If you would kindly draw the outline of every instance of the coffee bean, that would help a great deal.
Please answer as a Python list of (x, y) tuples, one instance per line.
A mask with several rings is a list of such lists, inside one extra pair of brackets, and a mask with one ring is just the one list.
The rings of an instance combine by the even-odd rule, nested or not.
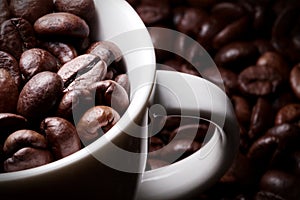
[(6, 69), (0, 68), (0, 94), (1, 98), (0, 105), (0, 113), (6, 113), (15, 112), (19, 94), (17, 85), (16, 84), (14, 79)]
[(282, 10), (275, 22), (272, 31), (272, 42), (275, 49), (293, 61), (296, 62), (300, 61), (299, 57), (300, 55), (299, 51), (300, 49), (300, 43), (298, 42), (299, 38), (299, 26), (300, 16), (298, 11), (300, 6), (294, 5), (296, 6), (289, 6)]
[(96, 12), (94, 2), (93, 0), (81, 0), (77, 1), (69, 0), (58, 0), (54, 1), (54, 10), (57, 12), (64, 12), (71, 13), (80, 17), (85, 20), (88, 24), (92, 24), (92, 23), (95, 18)]
[(14, 17), (21, 17), (27, 20), (31, 23), (33, 24), (38, 18), (49, 13), (53, 12), (53, 1), (51, 0), (46, 0), (42, 1), (36, 0), (9, 0), (9, 5), (11, 13)]
[(14, 79), (15, 83), (19, 88), (21, 84), (21, 76), (19, 68), (19, 64), (17, 60), (11, 55), (5, 52), (1, 51), (0, 52), (0, 68), (6, 69)]
[(279, 139), (278, 137), (265, 135), (256, 140), (251, 146), (247, 154), (247, 156), (253, 164), (254, 162), (256, 167), (258, 172), (260, 172), (266, 169), (270, 164), (273, 158), (273, 156), (279, 144)]
[(285, 123), (293, 123), (297, 124), (299, 123), (300, 113), (300, 104), (288, 104), (281, 108), (277, 113), (275, 119), (275, 124), (278, 125)]
[(19, 96), (17, 108), (18, 113), (24, 116), (29, 120), (38, 119), (45, 116), (58, 102), (62, 94), (63, 87), (63, 83), (60, 77), (55, 73), (46, 71), (48, 72), (42, 72), (37, 74), (28, 81), (22, 90)]
[(45, 135), (47, 139), (48, 143), (53, 154), (55, 159), (59, 159), (67, 156), (74, 153), (79, 150), (81, 149), (81, 143), (75, 127), (69, 122), (66, 120), (62, 118), (54, 117), (50, 117), (43, 120), (40, 126), (42, 131)]
[(16, 114), (10, 113), (0, 113), (0, 127), (1, 131), (0, 138), (0, 144), (4, 143), (4, 142), (8, 136), (10, 134), (18, 130), (26, 128), (28, 124), (27, 123), (27, 119), (22, 116)]
[(264, 96), (273, 94), (278, 91), (283, 82), (283, 76), (275, 69), (271, 67), (265, 66), (250, 66), (243, 70), (239, 75), (238, 80), (240, 88), (241, 91), (246, 94), (258, 96)]
[(233, 41), (241, 39), (242, 36), (247, 34), (247, 33), (249, 30), (249, 21), (250, 21), (248, 16), (246, 16), (228, 25), (214, 37), (213, 42), (213, 44), (212, 44), (215, 49), (218, 49), (227, 44)]
[(249, 65), (255, 62), (255, 61), (258, 56), (258, 51), (256, 47), (253, 43), (247, 42), (232, 42), (222, 47), (216, 54), (214, 58), (214, 60), (218, 66), (222, 67), (226, 67), (234, 71), (239, 71)]
[(0, 27), (0, 50), (4, 51), (10, 54), (16, 58), (17, 59), (19, 59), (23, 51), (32, 48), (36, 46), (36, 40), (33, 28), (31, 24), (26, 20), (22, 18), (12, 18), (3, 22)]
[(15, 153), (14, 154), (13, 156), (4, 161), (4, 167), (3, 167), (5, 172), (10, 172), (23, 170), (36, 167), (47, 164), (53, 161), (53, 157), (51, 153), (48, 150), (31, 148), (32, 147), (27, 147), (21, 149)]
[(208, 17), (206, 12), (203, 10), (199, 8), (190, 8), (180, 7), (174, 10), (173, 22), (177, 30), (183, 33), (188, 35), (193, 36), (197, 35), (204, 20)]
[(178, 139), (174, 140), (173, 140), (164, 147), (160, 153), (160, 156), (164, 158), (167, 162), (173, 162), (177, 160), (179, 160), (188, 156), (192, 154), (201, 148), (202, 144), (198, 142), (194, 141), (190, 139)]
[(35, 75), (41, 72), (46, 71), (57, 72), (59, 68), (59, 65), (57, 60), (53, 55), (46, 51), (42, 49), (37, 48), (33, 48), (31, 49), (26, 51), (22, 53), (19, 63), (20, 70), (26, 82), (30, 79)]
[(8, 20), (10, 17), (10, 12), (9, 7), (7, 1), (3, 0), (5, 1), (0, 1), (0, 11), (1, 9), (0, 18), (0, 24), (6, 20)]
[(34, 24), (34, 29), (37, 34), (44, 37), (62, 37), (81, 38), (85, 38), (89, 36), (89, 31), (90, 33), (89, 27), (84, 20), (77, 16), (76, 15), (64, 12), (58, 12), (56, 13), (51, 13), (43, 16), (36, 20)]
[(288, 64), (281, 55), (275, 52), (265, 52), (265, 53), (261, 55), (257, 61), (256, 65), (258, 66), (262, 66), (271, 67), (275, 69), (281, 74), (284, 80), (287, 80), (289, 76), (289, 68)]
[(162, 139), (158, 137), (154, 136), (149, 139), (149, 145), (148, 149), (149, 157), (159, 157), (160, 155), (160, 151), (159, 151), (162, 147), (166, 146), (165, 145)]
[(62, 66), (60, 69), (57, 73), (62, 79), (64, 83), (65, 91), (70, 91), (74, 89), (86, 89), (86, 87), (95, 82), (103, 80), (105, 76), (107, 71), (107, 67), (105, 63), (102, 60), (101, 62), (99, 57), (91, 54), (84, 54), (80, 56), (79, 56)]
[(291, 174), (280, 171), (274, 170), (268, 170), (262, 177), (260, 183), (260, 188), (262, 191), (266, 191), (277, 195), (285, 199), (295, 200), (299, 198), (298, 181), (298, 183), (296, 177)]
[(87, 88), (91, 85), (97, 82), (104, 80), (105, 76), (107, 72), (107, 65), (102, 61), (100, 61), (96, 63), (92, 63), (92, 66), (85, 66), (85, 70), (90, 70), (86, 72), (83, 72), (83, 70), (78, 73), (76, 78), (72, 81), (64, 91), (70, 91), (76, 89), (83, 89)]
[(227, 24), (231, 23), (236, 20), (241, 18), (245, 13), (245, 11), (243, 7), (237, 4), (229, 2), (222, 2), (215, 4), (212, 8), (211, 12), (213, 17), (214, 17), (218, 20), (222, 21), (223, 24)]
[(295, 65), (292, 69), (290, 73), (290, 85), (295, 95), (299, 98), (300, 98), (300, 90), (299, 86), (300, 82), (300, 64), (296, 64), (298, 65)]
[(127, 74), (121, 74), (117, 76), (117, 78), (116, 76), (114, 80), (120, 85), (124, 88), (128, 95), (129, 93), (130, 95), (130, 84), (129, 79)]
[(159, 2), (151, 1), (151, 3), (146, 3), (148, 2), (142, 3), (136, 7), (136, 10), (139, 15), (142, 19), (145, 24), (148, 25), (153, 25), (162, 22), (166, 20), (170, 17), (171, 13), (170, 6), (166, 1), (165, 3)]
[(8, 156), (10, 156), (21, 149), (26, 147), (30, 147), (40, 149), (45, 149), (49, 146), (48, 145), (47, 141), (44, 136), (34, 131), (30, 130), (20, 130), (11, 134), (6, 140), (4, 144), (3, 149), (4, 153)]
[(195, 124), (183, 125), (179, 127), (173, 131), (169, 134), (169, 143), (172, 142), (173, 139), (185, 139), (194, 140), (200, 143), (201, 143), (205, 140), (204, 139), (208, 133), (208, 124), (202, 123), (200, 124)]
[(252, 110), (251, 120), (250, 123), (250, 129), (248, 133), (250, 139), (255, 139), (264, 134), (264, 131), (273, 124), (274, 115), (273, 112), (272, 107), (269, 101), (263, 98), (259, 98), (254, 106)]
[(129, 98), (127, 93), (123, 87), (114, 81), (110, 80), (105, 80), (103, 81), (97, 82), (89, 86), (89, 90), (94, 91), (95, 91), (95, 97), (96, 105), (104, 105), (112, 107), (113, 109), (117, 111), (120, 115), (124, 113), (129, 105)]
[(270, 136), (274, 136), (278, 138), (279, 140), (279, 145), (278, 147), (280, 151), (294, 151), (296, 147), (297, 148), (300, 141), (300, 127), (296, 125), (290, 124), (288, 124), (284, 123), (286, 124), (281, 124), (273, 127), (268, 130), (265, 134), (265, 135)]
[(121, 51), (116, 44), (113, 43), (108, 41), (99, 41), (90, 45), (89, 49), (86, 52), (86, 53), (95, 55), (101, 58), (101, 60), (105, 62), (107, 65), (108, 67), (111, 63), (116, 62), (120, 62), (122, 59), (122, 53)]
[(74, 90), (66, 92), (62, 98), (59, 104), (56, 112), (56, 116), (61, 117), (70, 121), (71, 122), (73, 122), (75, 116), (76, 119), (81, 117), (84, 112), (90, 108), (95, 104), (93, 95), (89, 90), (85, 89), (81, 90)]
[(246, 126), (248, 126), (249, 125), (252, 112), (251, 113), (252, 109), (248, 101), (244, 98), (240, 96), (235, 95), (233, 96), (232, 96), (231, 100), (233, 104), (236, 115), (239, 122), (240, 123)]
[(76, 128), (78, 133), (81, 140), (84, 144), (88, 144), (95, 140), (101, 136), (114, 126), (120, 118), (120, 116), (115, 110), (110, 107), (104, 106), (96, 106), (86, 111), (77, 124)]
[(59, 61), (60, 64), (63, 65), (68, 62), (75, 58), (78, 55), (76, 50), (72, 45), (63, 43), (61, 42), (53, 42), (49, 41), (51, 42), (42, 42), (41, 47), (42, 48), (46, 50), (56, 57)]

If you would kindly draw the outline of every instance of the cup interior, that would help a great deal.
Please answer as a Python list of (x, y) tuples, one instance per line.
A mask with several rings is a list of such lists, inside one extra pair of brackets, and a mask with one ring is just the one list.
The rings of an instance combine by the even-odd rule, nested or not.
[(127, 110), (123, 115), (128, 117), (122, 117), (116, 125), (106, 133), (107, 137), (104, 140), (100, 138), (92, 143), (93, 148), (87, 150), (87, 147), (84, 148), (66, 157), (43, 166), (25, 170), (0, 174), (0, 181), (9, 181), (23, 179), (36, 176), (49, 172), (54, 172), (71, 164), (77, 163), (79, 162), (91, 154), (92, 149), (99, 151), (105, 144), (108, 138), (113, 139), (122, 133), (122, 130), (129, 126), (133, 122), (129, 120), (128, 116), (133, 119), (142, 112), (145, 108), (152, 89), (155, 76), (155, 55), (150, 36), (144, 24), (131, 6), (126, 1), (112, 0), (99, 0), (94, 1), (97, 13), (95, 21), (95, 26), (91, 28), (92, 32), (91, 33), (92, 38), (96, 40), (105, 40), (113, 42), (121, 49), (127, 72), (129, 78), (131, 91), (130, 96), (130, 104)]

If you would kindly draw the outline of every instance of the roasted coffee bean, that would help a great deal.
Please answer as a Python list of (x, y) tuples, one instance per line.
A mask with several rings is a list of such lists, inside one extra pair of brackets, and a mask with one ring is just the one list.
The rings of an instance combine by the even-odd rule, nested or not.
[(0, 11), (1, 9), (0, 18), (0, 24), (6, 20), (8, 20), (10, 17), (10, 10), (8, 4), (6, 0), (1, 0), (0, 3)]
[(53, 161), (53, 157), (51, 153), (48, 150), (31, 148), (32, 147), (25, 147), (27, 148), (23, 148), (18, 151), (11, 157), (4, 161), (4, 167), (3, 167), (5, 172), (11, 172), (23, 170), (36, 167), (47, 164)]
[(122, 58), (122, 53), (121, 51), (116, 44), (113, 43), (108, 41), (99, 41), (90, 45), (89, 49), (87, 51), (88, 54), (92, 54), (97, 56), (101, 58), (101, 60), (105, 62), (107, 65), (108, 66), (115, 61), (116, 62), (120, 62)]
[(89, 27), (84, 20), (77, 16), (73, 14), (64, 12), (58, 12), (56, 13), (51, 13), (43, 16), (36, 20), (34, 24), (34, 29), (36, 33), (40, 36), (45, 37), (63, 37), (80, 38), (84, 38), (88, 37), (90, 32)]
[(130, 95), (130, 84), (129, 79), (127, 74), (121, 74), (117, 76), (117, 78), (116, 76), (114, 80), (120, 85), (124, 88), (128, 95), (129, 93)]
[(290, 123), (299, 124), (300, 116), (300, 104), (297, 104), (294, 103), (286, 105), (279, 110), (276, 115), (275, 120), (275, 124), (278, 125), (285, 123)]
[(198, 142), (194, 141), (190, 139), (178, 139), (174, 140), (173, 140), (161, 149), (160, 156), (164, 158), (167, 162), (173, 162), (177, 160), (179, 160), (188, 156), (192, 154), (201, 148), (202, 144)]
[(202, 9), (198, 8), (196, 8), (178, 7), (180, 8), (175, 9), (174, 11), (173, 22), (177, 30), (185, 34), (192, 36), (196, 36), (198, 33), (202, 24), (204, 21), (208, 16), (206, 12)]
[(171, 12), (170, 5), (165, 1), (155, 2), (157, 1), (151, 1), (151, 3), (146, 3), (148, 2), (142, 3), (136, 7), (136, 10), (139, 15), (142, 19), (145, 24), (148, 25), (153, 25), (159, 23), (160, 23), (166, 20), (171, 16)]
[(21, 17), (27, 20), (31, 23), (33, 24), (38, 18), (49, 13), (53, 12), (53, 1), (51, 0), (46, 0), (42, 1), (38, 0), (9, 0), (9, 5), (11, 13), (14, 17)]
[(233, 41), (240, 40), (242, 36), (247, 34), (249, 30), (249, 22), (250, 20), (248, 16), (246, 16), (228, 25), (214, 37), (213, 42), (213, 44), (212, 44), (215, 49), (218, 49), (227, 44)]
[(278, 91), (283, 82), (283, 75), (281, 74), (274, 68), (266, 66), (250, 66), (245, 69), (239, 74), (238, 81), (239, 82), (240, 90), (244, 93), (249, 95), (260, 96), (264, 96), (273, 94)]
[(273, 193), (264, 191), (260, 191), (254, 196), (254, 200), (287, 200)]
[(272, 170), (268, 170), (262, 177), (260, 183), (260, 190), (262, 191), (266, 191), (277, 195), (285, 199), (295, 200), (299, 199), (299, 195), (300, 195), (298, 187), (299, 181), (294, 175), (282, 171)]
[(102, 61), (100, 61), (100, 57), (90, 54), (84, 54), (80, 56), (79, 56), (62, 66), (58, 72), (57, 73), (62, 79), (64, 83), (65, 91), (70, 91), (74, 89), (85, 89), (91, 84), (104, 79), (107, 71), (107, 67), (105, 63)]
[(300, 29), (299, 24), (300, 18), (299, 11), (300, 5), (296, 5), (294, 6), (289, 6), (282, 10), (278, 17), (277, 18), (273, 26), (272, 33), (272, 42), (275, 49), (293, 61), (296, 62), (300, 61), (299, 56), (300, 58), (300, 52), (299, 54), (300, 46), (299, 37)]
[(31, 49), (26, 51), (22, 53), (19, 63), (20, 70), (26, 82), (30, 79), (35, 75), (41, 72), (46, 71), (57, 72), (59, 68), (59, 64), (58, 61), (52, 54), (45, 50), (38, 48), (33, 48)]
[(67, 156), (76, 152), (81, 149), (81, 142), (78, 135), (75, 127), (68, 121), (62, 118), (54, 117), (50, 117), (43, 120), (40, 126), (42, 132), (44, 133), (46, 137), (51, 150), (56, 160)]
[(42, 42), (40, 47), (46, 50), (56, 57), (59, 61), (60, 64), (63, 65), (68, 62), (75, 58), (78, 55), (76, 50), (71, 44), (67, 44), (60, 42)]
[(236, 20), (241, 18), (245, 13), (245, 11), (243, 7), (237, 4), (229, 2), (221, 2), (216, 4), (215, 4), (211, 10), (211, 14), (217, 19), (221, 21), (222, 21), (223, 24), (227, 24), (231, 23)]
[(16, 114), (10, 113), (0, 113), (0, 127), (1, 131), (0, 138), (0, 144), (4, 144), (4, 142), (8, 136), (10, 134), (18, 130), (23, 129), (27, 127), (27, 119), (22, 116)]
[(263, 98), (258, 98), (258, 99), (252, 110), (252, 112), (250, 124), (250, 129), (248, 133), (250, 139), (255, 139), (264, 134), (264, 131), (273, 124), (274, 118), (273, 110), (271, 105), (269, 101)]
[(288, 124), (284, 123), (286, 124), (281, 124), (273, 127), (268, 130), (265, 134), (265, 135), (270, 136), (274, 136), (278, 138), (279, 140), (279, 145), (278, 147), (280, 151), (288, 151), (295, 150), (295, 148), (298, 148), (298, 145), (300, 141), (300, 127), (296, 125), (290, 124)]
[(94, 105), (95, 105), (94, 98), (93, 94), (88, 90), (86, 89), (82, 89), (84, 90), (74, 90), (66, 92), (62, 98), (59, 104), (56, 112), (56, 116), (61, 117), (70, 121), (73, 122), (75, 116), (75, 120), (81, 117), (83, 113)]
[(30, 79), (23, 88), (19, 96), (17, 108), (18, 113), (24, 116), (29, 120), (38, 119), (45, 116), (58, 102), (62, 94), (63, 87), (63, 83), (60, 77), (55, 73), (46, 71), (48, 72), (43, 72), (39, 73)]
[(111, 129), (117, 122), (120, 118), (120, 116), (115, 110), (110, 107), (106, 106), (96, 106), (86, 111), (77, 124), (76, 128), (79, 136), (81, 140), (84, 144), (88, 144), (95, 140)]
[(126, 110), (129, 104), (129, 98), (127, 93), (125, 89), (120, 85), (114, 81), (112, 80), (106, 80), (98, 82), (97, 82), (91, 85), (90, 85), (88, 89), (92, 91), (95, 91), (95, 101), (96, 105), (104, 105), (112, 107), (115, 110), (120, 114), (123, 114)]
[(81, 0), (77, 1), (69, 0), (57, 0), (55, 1), (54, 2), (54, 8), (56, 12), (64, 12), (71, 13), (80, 17), (85, 20), (88, 24), (91, 24), (95, 18), (96, 12), (94, 2), (93, 0)]
[(300, 99), (300, 87), (299, 89), (300, 81), (300, 64), (296, 64), (298, 65), (295, 65), (292, 69), (290, 73), (290, 85), (295, 95)]
[(14, 79), (15, 82), (18, 87), (20, 87), (21, 83), (21, 76), (19, 68), (19, 64), (17, 60), (11, 55), (5, 52), (1, 51), (0, 52), (0, 68), (6, 69)]
[(150, 158), (151, 157), (159, 157), (160, 155), (160, 151), (159, 151), (162, 147), (166, 146), (165, 145), (162, 139), (158, 137), (154, 136), (149, 139), (149, 145), (148, 150)]
[(169, 134), (169, 141), (167, 142), (171, 142), (174, 139), (187, 139), (194, 140), (200, 143), (201, 143), (205, 140), (204, 139), (208, 133), (208, 129), (209, 125), (204, 123), (200, 123), (202, 124), (195, 124), (183, 125), (179, 127), (173, 131)]
[(18, 90), (18, 86), (16, 84), (14, 79), (6, 69), (0, 68), (0, 94), (1, 98), (0, 105), (0, 113), (8, 113), (12, 112), (12, 113), (16, 111), (16, 108), (19, 94)]
[[(76, 89), (83, 89), (87, 88), (91, 85), (97, 82), (104, 80), (107, 70), (107, 66), (105, 62), (101, 61), (92, 64), (92, 66), (85, 66), (85, 70), (90, 70), (86, 72), (83, 72), (83, 70), (78, 73), (76, 78), (72, 81), (64, 91), (66, 92), (69, 91)], [(92, 67), (91, 68), (91, 69), (88, 68)]]
[(234, 107), (235, 113), (240, 124), (247, 126), (249, 125), (251, 117), (252, 112), (252, 109), (248, 101), (244, 98), (240, 96), (235, 95), (231, 97), (231, 101), (232, 101)]
[(279, 139), (278, 137), (265, 135), (256, 140), (251, 146), (247, 154), (247, 157), (252, 161), (250, 162), (255, 163), (256, 166), (258, 171), (262, 171), (270, 165), (273, 158), (273, 156), (279, 144)]
[(216, 54), (214, 58), (214, 60), (218, 66), (222, 67), (226, 67), (234, 71), (239, 71), (247, 66), (251, 65), (249, 64), (254, 64), (258, 55), (258, 50), (254, 44), (250, 42), (232, 42), (222, 47)]
[(271, 67), (275, 69), (281, 74), (285, 81), (286, 80), (287, 80), (289, 76), (289, 68), (288, 64), (281, 55), (275, 52), (265, 52), (265, 53), (261, 55), (257, 61), (256, 65), (258, 66), (262, 66)]
[(6, 140), (4, 144), (3, 149), (4, 153), (8, 156), (10, 156), (21, 149), (26, 147), (30, 147), (38, 149), (45, 149), (49, 146), (48, 145), (47, 141), (44, 136), (34, 131), (24, 129), (26, 130), (19, 130), (11, 134)]
[(0, 31), (0, 50), (4, 51), (12, 55), (13, 56), (17, 59), (19, 59), (23, 51), (31, 48), (35, 47), (37, 42), (35, 36), (33, 28), (31, 24), (26, 20), (22, 18), (13, 18), (5, 21), (1, 24)]

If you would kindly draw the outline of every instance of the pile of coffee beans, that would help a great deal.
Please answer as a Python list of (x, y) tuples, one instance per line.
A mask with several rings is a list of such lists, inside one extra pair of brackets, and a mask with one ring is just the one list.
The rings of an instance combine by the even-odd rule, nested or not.
[[(194, 198), (195, 199), (222, 199), (293, 200), (300, 199), (300, 127), (299, 122), (300, 114), (300, 3), (296, 0), (163, 0), (159, 1), (147, 0), (128, 0), (148, 27), (161, 27), (176, 30), (189, 36), (201, 44), (213, 59), (217, 66), (223, 80), (217, 79), (214, 73), (209, 73), (210, 68), (201, 62), (201, 52), (181, 38), (150, 31), (155, 47), (161, 47), (160, 43), (170, 40), (169, 47), (183, 53), (184, 58), (156, 48), (157, 62), (172, 67), (178, 71), (204, 77), (218, 84), (223, 81), (226, 92), (232, 101), (240, 127), (240, 148), (234, 163), (228, 171), (214, 187)], [(160, 148), (169, 142), (168, 138), (177, 128), (175, 124), (173, 129), (167, 125), (162, 131), (151, 139), (150, 152)], [(163, 158), (152, 153), (156, 160), (149, 160), (149, 170), (168, 164)], [(176, 149), (172, 147), (174, 151), (184, 147), (190, 151), (198, 149), (198, 144), (185, 145), (183, 139)], [(198, 61), (193, 67), (186, 59)]]
[(119, 49), (114, 43), (107, 41), (96, 41), (91, 37), (96, 13), (93, 0), (83, 0), (79, 1), (67, 0), (8, 0), (1, 0), (0, 5), (1, 9), (0, 20), (0, 120), (0, 173), (18, 171), (44, 165), (72, 154), (100, 137), (116, 123), (129, 105), (129, 84), (125, 66)]

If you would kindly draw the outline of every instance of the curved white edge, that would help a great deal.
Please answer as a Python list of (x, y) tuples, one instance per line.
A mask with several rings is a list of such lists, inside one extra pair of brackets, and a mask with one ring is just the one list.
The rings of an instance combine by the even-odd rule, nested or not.
[[(202, 117), (212, 121), (218, 127), (209, 141), (199, 150), (189, 157), (171, 165), (145, 172), (142, 181), (138, 187), (136, 199), (140, 200), (179, 199), (192, 194), (196, 190), (199, 192), (205, 190), (219, 179), (229, 168), (237, 152), (239, 143), (239, 129), (231, 103), (225, 93), (219, 88), (207, 80), (194, 76), (189, 75), (176, 72), (157, 71), (157, 82), (152, 104), (162, 104), (170, 114), (182, 114), (191, 116)], [(173, 94), (179, 95), (174, 98)]]

